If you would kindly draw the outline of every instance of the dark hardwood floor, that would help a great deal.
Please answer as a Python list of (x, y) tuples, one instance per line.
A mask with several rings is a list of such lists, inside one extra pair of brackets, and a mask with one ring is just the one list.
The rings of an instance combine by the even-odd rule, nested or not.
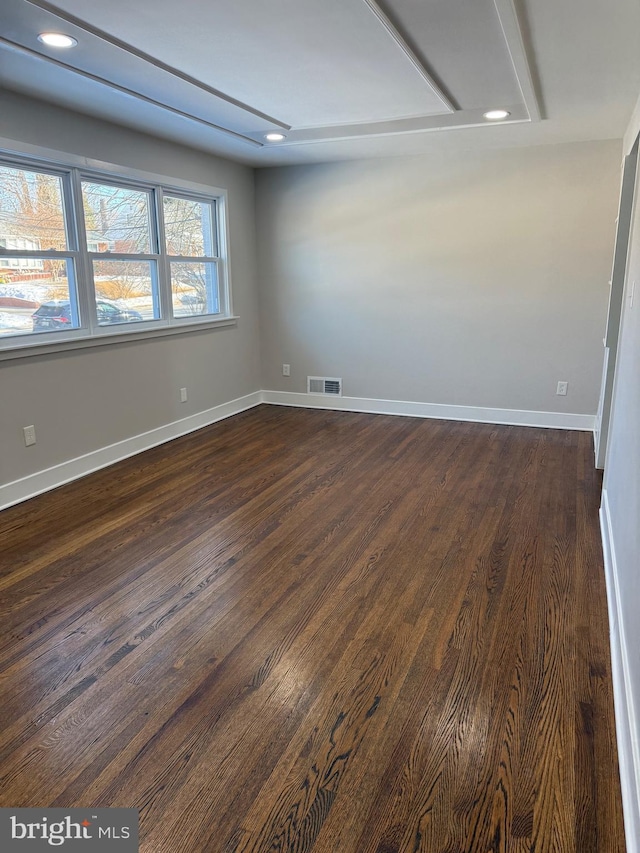
[(138, 806), (143, 853), (308, 853), (512, 853), (621, 853), (624, 847), (614, 730), (605, 589), (597, 520), (599, 489), (590, 434), (263, 406), (128, 460), (0, 514), (1, 677), (0, 806)]

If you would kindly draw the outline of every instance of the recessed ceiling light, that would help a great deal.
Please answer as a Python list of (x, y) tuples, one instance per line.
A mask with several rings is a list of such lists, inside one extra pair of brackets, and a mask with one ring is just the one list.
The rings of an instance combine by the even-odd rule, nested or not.
[(285, 139), (285, 135), (281, 133), (274, 132), (265, 134), (265, 140), (272, 142), (277, 142), (281, 141)]
[(496, 109), (484, 113), (484, 118), (491, 120), (501, 120), (507, 118), (510, 114), (510, 112), (502, 109)]
[(69, 48), (77, 45), (77, 40), (70, 36), (61, 33), (49, 32), (45, 32), (38, 35), (38, 40), (46, 45), (61, 48)]

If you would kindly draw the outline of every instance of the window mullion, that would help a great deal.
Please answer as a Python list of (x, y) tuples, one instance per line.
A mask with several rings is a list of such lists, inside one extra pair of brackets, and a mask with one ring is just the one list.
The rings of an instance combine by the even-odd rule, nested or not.
[(172, 307), (170, 272), (170, 266), (166, 250), (166, 238), (163, 200), (164, 196), (162, 187), (157, 187), (155, 194), (155, 209), (156, 237), (158, 241), (158, 291), (160, 302), (161, 315), (167, 323), (174, 324), (174, 319)]
[(142, 254), (119, 252), (86, 252), (91, 261), (123, 260), (132, 261), (156, 261), (159, 256), (153, 253), (146, 253)]
[(5, 258), (35, 258), (58, 259), (63, 259), (72, 256), (76, 256), (80, 253), (72, 249), (64, 250), (17, 250), (0, 248), (0, 257)]
[(81, 175), (78, 169), (74, 169), (71, 173), (71, 185), (75, 222), (75, 227), (78, 243), (78, 268), (76, 272), (78, 299), (78, 304), (80, 311), (80, 315), (84, 320), (83, 324), (94, 334), (97, 328), (97, 317), (95, 303), (95, 293), (92, 264), (87, 251), (87, 241), (82, 194)]
[(220, 259), (216, 256), (207, 256), (173, 255), (168, 255), (167, 257), (169, 261), (176, 262), (205, 263), (217, 263)]

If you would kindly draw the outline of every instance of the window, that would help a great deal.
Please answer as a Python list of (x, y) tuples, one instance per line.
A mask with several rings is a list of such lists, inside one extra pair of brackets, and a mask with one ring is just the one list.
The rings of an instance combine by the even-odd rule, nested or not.
[(224, 194), (208, 195), (116, 176), (16, 160), (0, 162), (0, 349), (17, 349), (35, 344), (103, 337), (142, 331), (177, 330), (198, 323), (219, 321), (231, 316), (225, 236), (223, 228)]
[[(82, 198), (87, 250), (90, 260), (97, 321), (99, 326), (161, 319), (158, 280), (158, 258), (152, 225), (153, 191), (82, 180)], [(113, 300), (115, 304), (111, 305), (104, 300)]]
[(69, 196), (67, 175), (0, 164), (0, 340), (9, 335), (24, 335), (42, 331), (78, 329), (79, 323), (75, 283), (77, 253), (67, 200)]
[(166, 250), (169, 257), (173, 316), (187, 316), (195, 314), (217, 314), (220, 309), (217, 263), (217, 244), (215, 228), (215, 205), (192, 199), (166, 194), (163, 198), (164, 230), (166, 241)]

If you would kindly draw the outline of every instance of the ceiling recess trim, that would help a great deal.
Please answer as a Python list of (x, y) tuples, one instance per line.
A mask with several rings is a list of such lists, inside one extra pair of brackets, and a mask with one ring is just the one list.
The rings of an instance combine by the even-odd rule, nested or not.
[(47, 55), (31, 49), (0, 36), (0, 45), (4, 45), (11, 51), (32, 57), (44, 62), (66, 70), (73, 74), (83, 77), (132, 98), (169, 112), (180, 117), (207, 127), (211, 129), (247, 143), (255, 147), (262, 147), (262, 143), (254, 138), (213, 123), (120, 85), (94, 74), (63, 62)]
[(375, 0), (362, 0), (373, 13), (397, 45), (402, 51), (432, 91), (441, 102), (448, 113), (453, 113), (457, 110), (449, 98), (433, 78), (430, 72), (386, 13)]
[[(484, 116), (484, 108), (470, 110), (458, 111), (452, 116), (417, 117), (351, 125), (339, 125), (314, 128), (294, 128), (283, 142), (278, 143), (278, 148), (283, 147), (341, 141), (346, 141), (366, 138), (419, 133), (443, 132), (478, 127), (497, 127), (496, 123), (487, 122)], [(520, 103), (506, 106), (510, 113), (509, 119), (499, 124), (506, 125), (529, 123), (531, 120), (525, 105)]]
[(536, 122), (542, 120), (543, 116), (536, 85), (532, 72), (532, 65), (529, 58), (520, 20), (514, 0), (494, 0), (494, 4), (501, 26), (504, 38), (521, 92), (531, 120)]
[[(24, 0), (29, 4), (44, 11), (101, 40), (175, 77), (244, 111), (270, 123), (287, 130), (291, 129), (289, 124), (262, 112), (241, 101), (214, 88), (184, 72), (146, 53), (75, 16), (60, 9), (46, 0)], [(68, 67), (74, 71), (73, 66)]]

